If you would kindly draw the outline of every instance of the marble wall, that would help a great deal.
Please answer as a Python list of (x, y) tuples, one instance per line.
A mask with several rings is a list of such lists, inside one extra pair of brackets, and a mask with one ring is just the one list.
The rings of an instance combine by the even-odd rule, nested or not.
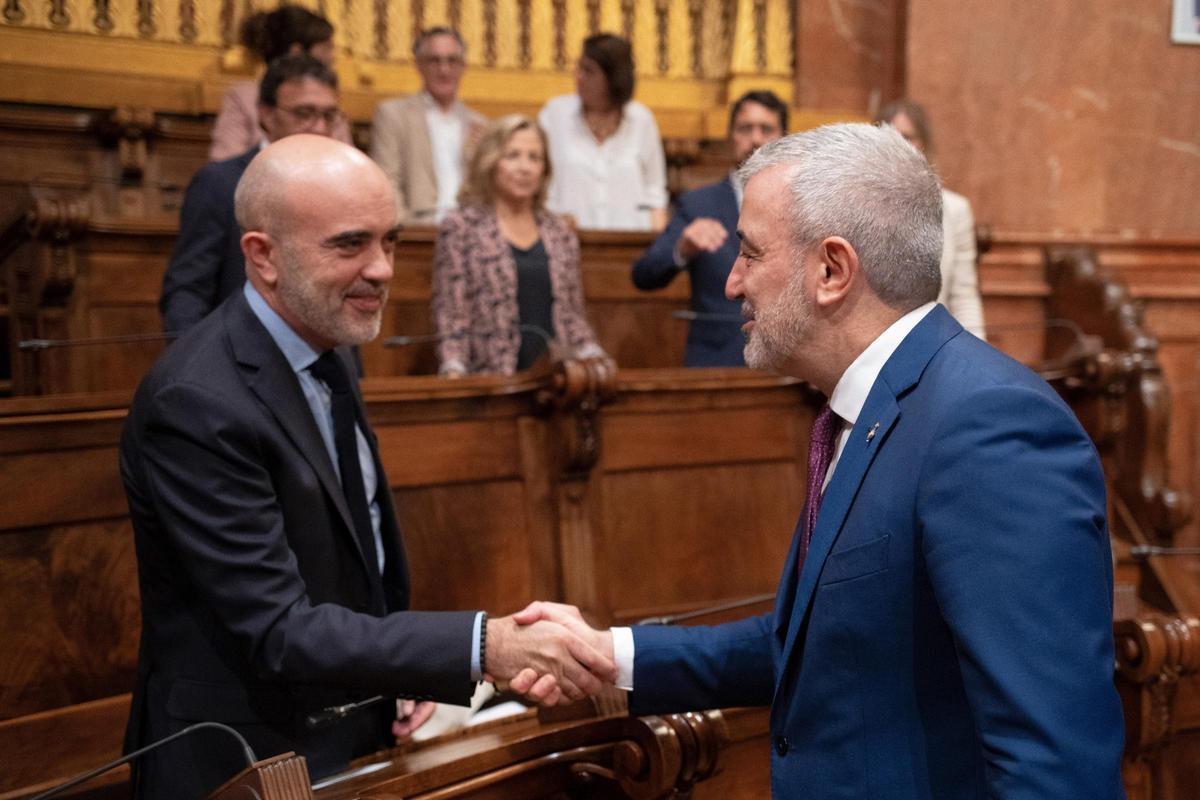
[(904, 22), (907, 0), (835, 0), (816, 2), (811, 1), (795, 3), (796, 47), (796, 71), (795, 104), (801, 108), (829, 110), (868, 116), (902, 90), (904, 79)]
[(1138, 238), (1200, 237), (1200, 46), (1170, 43), (1171, 3), (1118, 0), (1059, 0), (1053, 3), (985, 0), (909, 0), (906, 24), (908, 93), (928, 106), (935, 124), (939, 166), (947, 185), (971, 197), (979, 220), (1005, 231), (1075, 235), (1109, 233)]

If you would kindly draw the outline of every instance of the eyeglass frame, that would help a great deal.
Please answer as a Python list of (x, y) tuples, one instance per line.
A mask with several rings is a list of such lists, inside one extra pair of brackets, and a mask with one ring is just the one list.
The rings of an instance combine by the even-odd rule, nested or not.
[(283, 111), (289, 114), (302, 124), (308, 126), (315, 125), (318, 120), (322, 121), (328, 126), (332, 126), (345, 117), (344, 112), (338, 107), (322, 109), (315, 106), (307, 105), (288, 107), (276, 105), (272, 107), (278, 110)]

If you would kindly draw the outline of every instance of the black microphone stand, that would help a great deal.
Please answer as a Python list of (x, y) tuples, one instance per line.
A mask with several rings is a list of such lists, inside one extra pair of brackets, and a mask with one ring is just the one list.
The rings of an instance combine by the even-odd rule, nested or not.
[(202, 729), (216, 729), (224, 731), (236, 738), (240, 744), (247, 761), (247, 766), (252, 767), (258, 759), (244, 738), (233, 728), (217, 722), (201, 722), (189, 726), (181, 731), (154, 742), (107, 764), (80, 775), (35, 796), (29, 800), (44, 800), (88, 781), (123, 764), (130, 762), (164, 745)]

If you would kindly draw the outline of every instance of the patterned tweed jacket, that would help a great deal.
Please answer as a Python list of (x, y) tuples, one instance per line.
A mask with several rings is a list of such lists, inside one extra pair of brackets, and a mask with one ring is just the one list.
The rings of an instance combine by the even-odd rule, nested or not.
[[(438, 349), (441, 374), (488, 372), (506, 374), (515, 372), (520, 344), (516, 264), (509, 245), (500, 232), (494, 209), (482, 205), (457, 209), (446, 216), (439, 229), (433, 274), (432, 310), (440, 339)], [(580, 247), (575, 233), (556, 215), (543, 211), (537, 217), (540, 236), (548, 256), (553, 303), (554, 338), (566, 352), (580, 358), (604, 355), (585, 316), (580, 270)]]

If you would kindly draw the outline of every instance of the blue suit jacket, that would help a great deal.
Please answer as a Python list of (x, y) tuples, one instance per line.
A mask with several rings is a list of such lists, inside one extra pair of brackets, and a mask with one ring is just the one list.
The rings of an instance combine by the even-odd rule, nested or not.
[(795, 538), (781, 579), (774, 613), (708, 629), (635, 627), (634, 713), (729, 705), (770, 705), (774, 797), (940, 800), (959, 798), (1098, 800), (1121, 797), (1122, 712), (1113, 682), (1112, 579), (1102, 471), (1095, 450), (1068, 407), (1033, 373), (972, 336), (938, 306), (906, 337), (876, 380), (826, 490), (807, 558), (798, 574)]
[[(716, 218), (727, 230), (730, 236), (716, 252), (699, 254), (687, 263), (691, 284), (691, 309), (697, 312), (740, 317), (740, 302), (725, 299), (724, 287), (738, 252), (738, 241), (735, 235), (739, 213), (735, 193), (729, 180), (691, 191), (681, 197), (678, 208), (669, 225), (632, 267), (632, 280), (639, 289), (652, 290), (667, 286), (679, 271), (674, 264), (674, 248), (684, 228), (699, 217)], [(701, 319), (690, 323), (683, 365), (698, 367), (744, 366), (743, 350), (744, 344), (740, 321), (727, 322)]]
[(234, 214), (234, 192), (243, 173), (260, 148), (256, 146), (244, 154), (228, 160), (208, 163), (196, 173), (186, 191), (180, 217), (179, 235), (165, 274), (159, 305), (165, 331), (183, 332), (201, 320), (245, 282), (244, 258), (240, 246), (241, 232)]

